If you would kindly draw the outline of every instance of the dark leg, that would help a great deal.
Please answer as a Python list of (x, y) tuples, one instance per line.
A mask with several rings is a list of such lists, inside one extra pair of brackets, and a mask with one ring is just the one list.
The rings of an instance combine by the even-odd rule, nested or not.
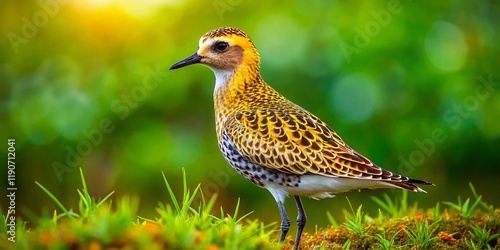
[(294, 250), (298, 250), (298, 248), (300, 241), (302, 232), (307, 220), (307, 217), (305, 212), (301, 201), (299, 196), (294, 196), (296, 203), (298, 211), (297, 223), (298, 227), (294, 245)]
[(283, 202), (277, 202), (280, 213), (282, 221), (281, 222), (281, 234), (279, 240), (279, 242), (283, 242), (290, 227), (290, 221), (286, 212)]

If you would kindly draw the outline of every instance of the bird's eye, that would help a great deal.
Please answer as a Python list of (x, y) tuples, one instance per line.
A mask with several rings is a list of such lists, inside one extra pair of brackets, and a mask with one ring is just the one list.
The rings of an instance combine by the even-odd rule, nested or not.
[(226, 42), (219, 41), (214, 44), (214, 47), (213, 47), (216, 52), (224, 52), (229, 46), (230, 45)]

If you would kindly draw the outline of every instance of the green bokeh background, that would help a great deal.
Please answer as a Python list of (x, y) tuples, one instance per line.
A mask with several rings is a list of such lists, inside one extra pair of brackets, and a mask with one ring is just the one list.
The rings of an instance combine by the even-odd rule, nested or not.
[[(234, 208), (239, 196), (243, 212), (255, 211), (250, 217), (269, 222), (279, 221), (279, 213), (271, 195), (237, 175), (221, 156), (216, 142), (212, 99), (214, 76), (206, 67), (196, 66), (169, 72), (169, 66), (197, 50), (198, 38), (209, 30), (222, 26), (234, 26), (245, 30), (252, 38), (262, 57), (262, 74), (264, 79), (288, 98), (317, 115), (334, 128), (348, 144), (386, 169), (435, 183), (436, 187), (424, 187), (429, 194), (410, 194), (409, 199), (427, 208), (439, 201), (455, 201), (457, 195), (470, 196), (468, 182), (472, 182), (487, 202), (500, 206), (500, 138), (499, 5), (493, 2), (441, 1), (435, 3), (412, 1), (292, 1), (282, 3), (235, 0), (207, 1), (116, 1), (108, 0), (68, 1), (43, 0), (26, 2), (4, 1), (1, 6), (0, 41), (0, 134), (4, 144), (0, 148), (3, 160), (7, 154), (7, 138), (16, 138), (16, 156), (17, 214), (27, 220), (57, 207), (33, 182), (41, 182), (69, 207), (76, 208), (78, 199), (76, 188), (80, 188), (78, 168), (84, 169), (92, 195), (101, 197), (114, 190), (117, 196), (132, 194), (141, 197), (140, 215), (152, 218), (157, 201), (169, 202), (161, 174), (162, 170), (177, 191), (181, 191), (181, 168), (185, 169), (192, 189), (200, 182), (206, 194), (219, 193), (218, 203), (228, 211)], [(303, 199), (310, 221), (306, 230), (314, 233), (314, 226), (326, 227), (326, 210), (342, 221), (341, 210), (349, 206), (343, 193), (336, 198), (318, 201)], [(384, 193), (384, 190), (347, 193), (354, 206), (362, 204), (372, 216), (376, 216), (375, 204), (368, 197)], [(0, 175), (0, 205), (5, 212), (7, 167), (4, 162)], [(293, 201), (289, 199), (287, 206), (290, 216), (295, 218), (296, 212)], [(397, 197), (401, 191), (387, 191)]]

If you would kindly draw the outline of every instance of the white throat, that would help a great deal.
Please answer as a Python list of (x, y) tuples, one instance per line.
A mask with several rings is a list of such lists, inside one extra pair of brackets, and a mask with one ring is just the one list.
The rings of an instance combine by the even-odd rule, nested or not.
[(216, 93), (218, 89), (228, 83), (228, 82), (230, 78), (234, 73), (234, 71), (224, 70), (219, 69), (211, 68), (215, 75), (216, 81), (215, 83), (214, 94)]

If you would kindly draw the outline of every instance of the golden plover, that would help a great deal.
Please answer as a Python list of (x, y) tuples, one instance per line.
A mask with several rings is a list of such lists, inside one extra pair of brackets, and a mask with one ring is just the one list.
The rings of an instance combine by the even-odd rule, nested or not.
[(208, 32), (200, 38), (197, 52), (187, 58), (172, 65), (171, 70), (198, 63), (208, 66), (215, 74), (216, 79), (214, 94), (215, 115), (218, 144), (223, 156), (236, 171), (253, 183), (268, 190), (276, 200), (281, 217), (281, 228), (280, 243), (284, 240), (290, 226), (290, 221), (285, 210), (284, 199), (290, 195), (294, 197), (298, 210), (297, 224), (298, 228), (293, 249), (298, 249), (302, 232), (306, 222), (306, 215), (299, 197), (326, 198), (338, 193), (365, 188), (399, 188), (419, 192), (425, 192), (414, 184), (432, 184), (427, 181), (412, 179), (381, 168), (348, 146), (328, 125), (306, 110), (290, 101), (264, 82), (260, 74), (260, 57), (250, 37), (240, 29), (229, 27), (223, 27)]

